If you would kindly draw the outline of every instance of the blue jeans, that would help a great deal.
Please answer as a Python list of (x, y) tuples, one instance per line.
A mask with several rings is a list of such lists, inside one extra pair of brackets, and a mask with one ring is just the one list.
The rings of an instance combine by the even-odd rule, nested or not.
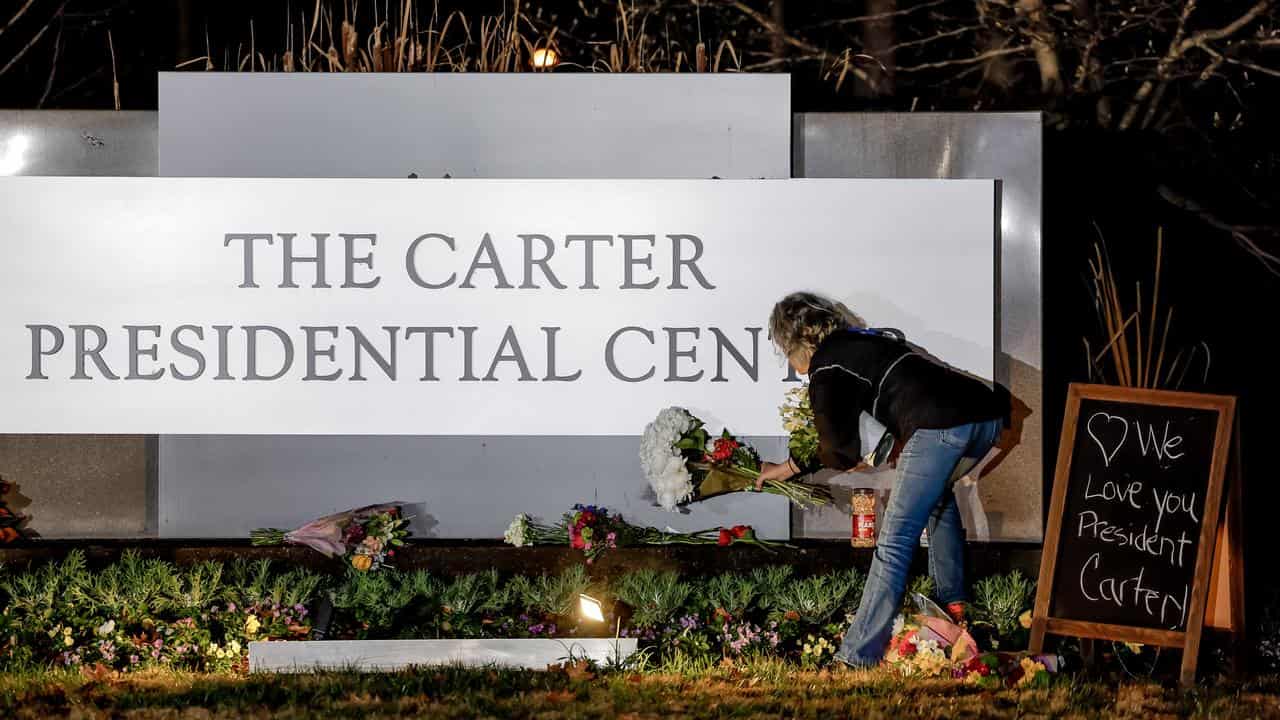
[(938, 600), (944, 605), (965, 600), (964, 551), (964, 532), (953, 489), (956, 470), (963, 464), (966, 471), (995, 445), (1003, 428), (1000, 419), (941, 429), (918, 429), (906, 443), (898, 460), (899, 473), (879, 530), (877, 545), (860, 604), (835, 658), (856, 667), (876, 665), (882, 660), (896, 615), (902, 604), (909, 569), (923, 529), (928, 525), (930, 574), (937, 586)]

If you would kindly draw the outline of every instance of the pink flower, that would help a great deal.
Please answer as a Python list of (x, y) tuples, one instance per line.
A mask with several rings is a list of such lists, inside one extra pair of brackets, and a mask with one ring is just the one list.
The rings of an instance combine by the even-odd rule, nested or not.
[(389, 512), (402, 503), (385, 503), (366, 506), (322, 517), (286, 534), (284, 538), (287, 543), (307, 546), (328, 557), (334, 557), (346, 554), (347, 550), (343, 528), (359, 527), (360, 540), (364, 535), (363, 522), (376, 515)]

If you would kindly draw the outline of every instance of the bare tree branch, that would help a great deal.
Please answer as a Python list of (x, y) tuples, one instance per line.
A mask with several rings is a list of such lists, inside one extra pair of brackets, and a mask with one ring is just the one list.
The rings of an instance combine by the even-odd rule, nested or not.
[[(63, 0), (51, 18), (12, 59), (0, 69), (0, 76), (2, 76), (22, 58), (43, 36), (49, 29), (55, 21), (59, 20), (67, 4), (68, 0)], [(30, 2), (19, 11), (23, 13)]]
[(16, 23), (34, 3), (34, 0), (27, 0), (15, 13), (3, 27), (0, 27), (0, 35), (2, 35)]
[(1258, 259), (1269, 273), (1280, 277), (1280, 255), (1264, 250), (1252, 236), (1261, 233), (1278, 234), (1280, 228), (1254, 225), (1242, 225), (1225, 222), (1193, 200), (1162, 184), (1158, 189), (1160, 196), (1172, 205), (1198, 217), (1209, 226), (1228, 233), (1247, 251)]
[(999, 57), (1026, 53), (1032, 50), (1031, 45), (1022, 45), (1012, 47), (998, 48), (981, 53), (975, 56), (921, 64), (912, 66), (898, 67), (898, 73), (910, 73), (939, 68), (980, 63)]
[[(831, 60), (832, 56), (823, 49), (789, 34), (782, 28), (777, 27), (772, 20), (756, 10), (750, 7), (740, 0), (735, 0), (731, 5), (736, 9), (754, 21), (765, 30), (786, 44), (802, 50), (810, 56), (825, 61)], [(852, 74), (870, 85), (872, 80), (865, 71), (852, 65), (847, 58), (848, 54), (841, 65), (841, 75), (846, 73)], [(836, 58), (838, 65), (840, 59)]]

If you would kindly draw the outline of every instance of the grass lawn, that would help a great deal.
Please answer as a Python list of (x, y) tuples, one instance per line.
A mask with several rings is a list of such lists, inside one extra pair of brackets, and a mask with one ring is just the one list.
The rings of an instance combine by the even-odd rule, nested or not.
[(949, 680), (908, 680), (881, 671), (800, 671), (780, 663), (762, 662), (740, 668), (716, 667), (676, 674), (614, 672), (599, 674), (577, 669), (537, 672), (443, 668), (380, 674), (328, 673), (289, 676), (180, 673), (156, 670), (125, 675), (54, 672), (0, 676), (0, 716), (23, 718), (69, 717), (186, 718), (274, 717), (295, 718), (363, 717), (622, 718), (939, 718), (1092, 717), (1153, 719), (1167, 717), (1280, 718), (1280, 676), (1264, 676), (1242, 684), (1206, 684), (1186, 692), (1149, 682), (1112, 683), (1059, 676), (1048, 688), (988, 691)]

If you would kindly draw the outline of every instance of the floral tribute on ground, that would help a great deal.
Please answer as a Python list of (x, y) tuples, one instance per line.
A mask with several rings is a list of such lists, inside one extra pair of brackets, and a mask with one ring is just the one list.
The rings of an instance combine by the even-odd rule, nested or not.
[[(679, 506), (730, 492), (754, 491), (761, 469), (759, 454), (752, 447), (726, 430), (713, 439), (702, 421), (679, 406), (663, 409), (646, 427), (642, 437), (639, 455), (643, 472), (655, 495), (658, 505), (669, 511), (675, 511)], [(824, 486), (792, 480), (781, 481), (769, 480), (764, 485), (761, 491), (784, 496), (801, 508), (831, 502), (830, 490)]]
[(778, 547), (791, 547), (786, 544), (759, 539), (750, 525), (737, 525), (730, 528), (719, 527), (690, 532), (633, 525), (602, 506), (576, 504), (556, 525), (539, 524), (525, 513), (517, 514), (504, 533), (505, 542), (516, 547), (536, 545), (567, 545), (583, 552), (587, 562), (591, 563), (610, 549), (631, 546), (688, 544), (729, 546), (735, 544), (753, 545), (768, 550)]
[(1016, 686), (1042, 687), (1048, 682), (1050, 674), (1059, 671), (1061, 662), (1058, 656), (1023, 652), (982, 652), (966, 626), (955, 624), (947, 613), (923, 596), (916, 594), (913, 599), (914, 608), (908, 609), (896, 619), (891, 640), (885, 656), (885, 663), (903, 676), (920, 677), (948, 677), (985, 687)]
[(411, 518), (404, 517), (399, 503), (371, 505), (325, 516), (292, 531), (273, 528), (255, 529), (250, 535), (254, 546), (271, 546), (290, 544), (306, 546), (330, 558), (342, 558), (351, 569), (358, 572), (376, 571), (388, 565), (395, 554), (395, 548), (403, 546), (404, 540), (409, 534), (407, 527)]

